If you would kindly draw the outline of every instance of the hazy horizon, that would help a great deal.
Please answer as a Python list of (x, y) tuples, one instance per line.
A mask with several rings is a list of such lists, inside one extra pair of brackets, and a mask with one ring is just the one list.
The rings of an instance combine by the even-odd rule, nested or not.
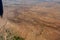
[(3, 0), (3, 3), (6, 4), (33, 4), (43, 2), (60, 2), (60, 0)]

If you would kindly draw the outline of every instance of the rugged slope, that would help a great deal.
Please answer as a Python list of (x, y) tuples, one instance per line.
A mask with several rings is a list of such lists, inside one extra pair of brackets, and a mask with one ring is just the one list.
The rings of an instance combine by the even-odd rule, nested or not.
[[(3, 38), (6, 40), (9, 39), (7, 40), (12, 40), (14, 39), (10, 39), (15, 35), (21, 37), (22, 37), (26, 40), (60, 40), (60, 20), (59, 16), (60, 18), (59, 5), (58, 6), (52, 5), (49, 6), (51, 7), (46, 7), (46, 6), (45, 2), (41, 7), (41, 5), (27, 6), (21, 6), (17, 7), (16, 5), (16, 7), (12, 6), (5, 6), (4, 13), (4, 19), (6, 19), (5, 24), (5, 26), (1, 28), (1, 32), (0, 32), (2, 36), (3, 34)], [(13, 33), (9, 35), (8, 35), (9, 32)], [(54, 4), (54, 3), (53, 2), (53, 4)], [(44, 4), (45, 4), (45, 5), (44, 6)], [(7, 22), (7, 23), (6, 24), (6, 22)], [(7, 32), (8, 30), (8, 33)], [(8, 36), (8, 37), (7, 38), (7, 36)]]

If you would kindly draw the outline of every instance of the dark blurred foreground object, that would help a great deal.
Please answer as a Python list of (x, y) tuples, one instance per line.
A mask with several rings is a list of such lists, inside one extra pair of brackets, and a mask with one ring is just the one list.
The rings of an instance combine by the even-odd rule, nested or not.
[(3, 7), (2, 0), (0, 0), (0, 13), (1, 19), (3, 16)]

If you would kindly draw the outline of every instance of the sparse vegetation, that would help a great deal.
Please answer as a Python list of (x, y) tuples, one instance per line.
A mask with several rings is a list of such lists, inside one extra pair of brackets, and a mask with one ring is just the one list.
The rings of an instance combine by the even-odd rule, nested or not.
[(0, 40), (4, 40), (4, 37), (0, 35)]
[(11, 29), (6, 29), (0, 28), (2, 29), (1, 33), (3, 34), (0, 34), (0, 40), (26, 40), (24, 38), (17, 35), (15, 34), (17, 33), (12, 32)]
[(13, 39), (16, 40), (24, 40), (24, 38), (16, 36), (14, 36)]
[(7, 34), (7, 40), (24, 40), (24, 38), (17, 36), (16, 33), (12, 33), (12, 31), (8, 30), (6, 30)]

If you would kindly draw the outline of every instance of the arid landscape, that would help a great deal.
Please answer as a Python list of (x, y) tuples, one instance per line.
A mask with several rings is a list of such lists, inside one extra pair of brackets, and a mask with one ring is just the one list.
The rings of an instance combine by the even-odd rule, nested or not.
[(0, 20), (2, 20), (0, 25), (1, 25), (0, 30), (0, 40), (60, 40), (60, 4), (55, 2), (42, 2), (40, 3), (32, 5), (34, 4), (31, 5), (25, 4), (16, 5), (18, 4), (14, 5), (7, 5), (9, 6), (5, 5), (4, 6), (4, 14), (2, 19), (1, 18)]

